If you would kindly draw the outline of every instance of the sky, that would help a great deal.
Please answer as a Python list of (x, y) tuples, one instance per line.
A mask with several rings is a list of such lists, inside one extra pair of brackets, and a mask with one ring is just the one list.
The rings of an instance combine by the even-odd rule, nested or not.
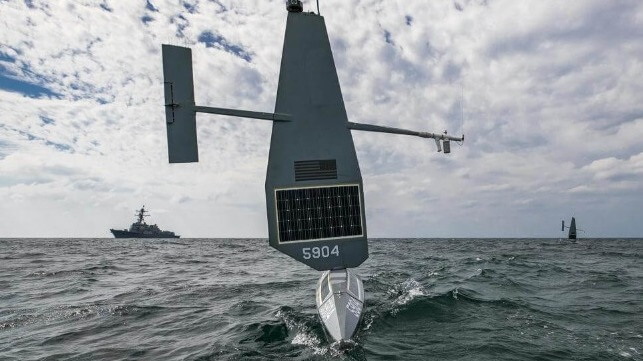
[[(424, 0), (320, 0), (320, 6), (327, 25), (349, 121), (435, 132), (464, 133), (467, 140), (448, 155), (436, 152), (434, 141), (412, 137), (353, 131), (353, 135), (363, 177), (369, 237), (561, 237), (560, 221), (574, 216), (585, 237), (643, 237), (643, 3), (639, 0), (606, 1)], [(163, 100), (161, 43), (192, 47), (196, 104), (273, 112), (287, 13), (282, 0), (23, 0), (0, 0), (0, 237), (110, 237), (109, 228), (127, 228), (134, 220), (134, 210), (144, 205), (151, 211), (150, 222), (186, 237), (267, 237), (264, 185), (271, 130), (270, 122), (211, 115), (197, 115), (200, 163), (168, 165)], [(313, 10), (314, 1), (304, 1), (305, 11)]]

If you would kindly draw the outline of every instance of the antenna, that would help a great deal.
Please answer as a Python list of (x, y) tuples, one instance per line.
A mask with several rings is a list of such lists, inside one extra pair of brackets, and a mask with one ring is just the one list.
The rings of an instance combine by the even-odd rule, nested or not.
[(461, 85), (461, 105), (461, 133), (464, 134), (464, 80), (463, 83)]
[(319, 4), (319, 0), (317, 0), (317, 10), (319, 17), (320, 15)]

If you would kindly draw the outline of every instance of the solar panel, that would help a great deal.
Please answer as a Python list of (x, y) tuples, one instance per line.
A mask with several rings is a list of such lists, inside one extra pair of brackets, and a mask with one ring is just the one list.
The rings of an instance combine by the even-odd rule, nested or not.
[(359, 185), (343, 185), (339, 186), (316, 187), (287, 189), (279, 189), (275, 191), (279, 237), (279, 243), (287, 242), (343, 238), (363, 235), (360, 192)]

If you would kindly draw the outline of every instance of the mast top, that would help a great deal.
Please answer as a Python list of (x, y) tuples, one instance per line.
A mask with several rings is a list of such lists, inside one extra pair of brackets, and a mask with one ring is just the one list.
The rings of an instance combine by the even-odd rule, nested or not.
[(137, 210), (137, 215), (136, 215), (138, 224), (139, 223), (144, 223), (144, 217), (147, 217), (149, 212), (145, 210), (144, 206), (139, 210)]
[(303, 11), (303, 6), (301, 1), (299, 0), (287, 0), (286, 3), (286, 7), (289, 13), (290, 12), (294, 12), (298, 13)]

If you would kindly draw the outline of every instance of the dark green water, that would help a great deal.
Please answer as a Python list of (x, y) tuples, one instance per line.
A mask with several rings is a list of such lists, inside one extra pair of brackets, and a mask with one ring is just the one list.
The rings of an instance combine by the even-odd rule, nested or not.
[(371, 258), (357, 269), (364, 279), (367, 310), (354, 344), (345, 351), (327, 341), (314, 309), (314, 286), (320, 274), (270, 249), (265, 240), (171, 240), (60, 239), (6, 240), (0, 240), (0, 360), (477, 360), (643, 360), (643, 240), (597, 239), (579, 241), (528, 239), (476, 240), (390, 239), (370, 241)]

